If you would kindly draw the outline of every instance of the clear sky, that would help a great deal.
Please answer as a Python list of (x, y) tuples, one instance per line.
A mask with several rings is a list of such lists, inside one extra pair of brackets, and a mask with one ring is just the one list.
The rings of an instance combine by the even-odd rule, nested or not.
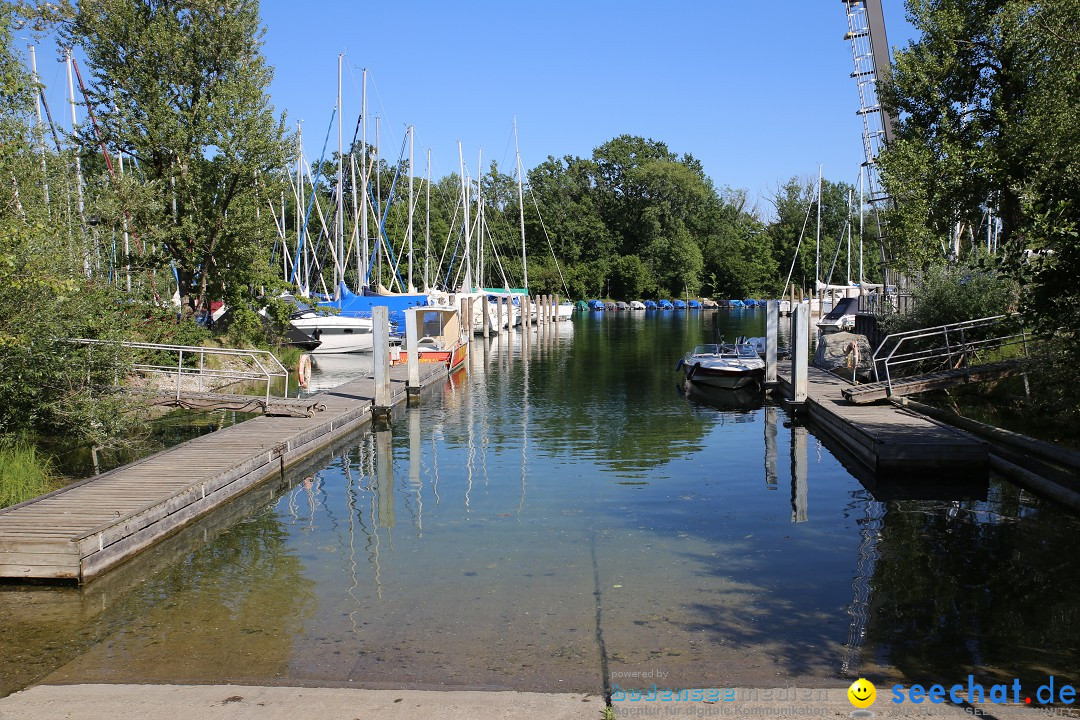
[[(772, 3), (714, 0), (642, 2), (638, 0), (518, 1), (310, 2), (263, 0), (262, 15), (267, 28), (264, 51), (276, 73), (271, 92), (276, 108), (303, 122), (306, 153), (320, 154), (335, 101), (337, 53), (346, 52), (343, 86), (346, 144), (360, 112), (361, 68), (368, 68), (368, 117), (381, 116), (383, 154), (397, 158), (406, 124), (415, 126), (417, 168), (424, 169), (423, 149), (431, 148), (435, 178), (458, 169), (457, 141), (461, 140), (467, 165), (475, 176), (478, 152), (513, 173), (513, 117), (517, 115), (522, 159), (527, 170), (551, 155), (590, 156), (594, 147), (624, 132), (664, 141), (672, 151), (697, 156), (716, 185), (745, 188), (767, 214), (776, 184), (792, 176), (815, 176), (819, 161), (827, 178), (855, 182), (863, 159), (858, 102), (844, 7), (840, 0), (778, 0)], [(890, 46), (903, 45), (914, 35), (899, 0), (884, 0)], [(336, 128), (329, 148), (336, 149)]]
[[(374, 143), (374, 116), (380, 116), (383, 156), (396, 159), (407, 124), (415, 125), (417, 169), (423, 171), (426, 148), (432, 149), (434, 178), (458, 170), (458, 140), (473, 175), (482, 149), (485, 169), (493, 158), (505, 172), (514, 172), (513, 119), (517, 115), (522, 159), (527, 170), (550, 156), (590, 156), (594, 147), (620, 134), (634, 134), (665, 142), (672, 151), (697, 156), (716, 185), (745, 189), (764, 215), (771, 213), (769, 200), (778, 184), (792, 176), (814, 177), (820, 161), (827, 179), (855, 182), (863, 159), (858, 102), (843, 2), (839, 0), (778, 0), (768, 3), (727, 0), (612, 1), (608, 0), (489, 1), (400, 0), (393, 2), (262, 0), (265, 57), (276, 70), (270, 93), (276, 110), (302, 123), (307, 157), (319, 157), (336, 100), (338, 53), (346, 52), (343, 86), (346, 144), (360, 112), (361, 68), (369, 69), (369, 143)], [(55, 117), (69, 125), (65, 75), (53, 48), (38, 47), (38, 64)], [(883, 0), (890, 46), (905, 45), (915, 32), (905, 20), (902, 0)], [(327, 153), (337, 148), (335, 127)]]

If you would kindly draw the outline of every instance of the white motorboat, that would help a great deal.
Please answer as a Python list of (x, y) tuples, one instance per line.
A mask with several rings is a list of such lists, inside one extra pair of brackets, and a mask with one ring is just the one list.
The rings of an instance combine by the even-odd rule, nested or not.
[(681, 359), (676, 369), (682, 369), (687, 381), (700, 385), (726, 389), (737, 389), (759, 384), (763, 381), (765, 365), (754, 347), (748, 344), (723, 342), (718, 344), (698, 345)]
[(642, 301), (634, 300), (629, 303), (631, 311), (643, 311), (647, 308)]
[(838, 300), (834, 307), (817, 323), (817, 327), (827, 333), (853, 330), (855, 326), (855, 317), (858, 307), (859, 301), (858, 297), (849, 297)]
[(371, 318), (325, 314), (310, 309), (297, 311), (290, 319), (291, 326), (320, 344), (311, 352), (315, 354), (333, 354), (363, 352), (371, 352), (373, 348), (373, 322)]

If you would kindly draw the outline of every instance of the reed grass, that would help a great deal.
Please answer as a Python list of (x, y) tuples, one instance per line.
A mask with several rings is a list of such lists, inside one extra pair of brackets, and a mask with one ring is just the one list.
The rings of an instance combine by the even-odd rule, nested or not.
[(51, 490), (55, 482), (51, 469), (51, 464), (48, 458), (42, 456), (32, 444), (23, 439), (13, 438), (0, 438), (0, 507), (7, 507), (41, 495)]

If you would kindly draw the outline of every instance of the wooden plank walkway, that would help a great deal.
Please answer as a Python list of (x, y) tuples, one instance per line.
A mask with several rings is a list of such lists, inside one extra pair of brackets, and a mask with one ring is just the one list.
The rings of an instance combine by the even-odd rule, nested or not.
[(903, 396), (988, 379), (1005, 377), (1022, 371), (1029, 363), (1025, 358), (984, 364), (967, 368), (959, 368), (916, 376), (893, 379), (891, 391), (888, 383), (884, 381), (849, 386), (843, 390), (844, 397), (850, 402), (857, 404), (864, 404), (882, 401), (894, 396)]
[[(373, 378), (362, 378), (309, 398), (325, 408), (313, 417), (259, 417), (187, 442), (144, 459), (0, 511), (0, 578), (75, 580), (85, 582), (304, 457), (370, 420), (375, 391)], [(406, 400), (406, 365), (391, 368), (392, 405)], [(446, 368), (441, 364), (421, 363), (421, 389), (446, 377)]]
[[(807, 408), (810, 418), (874, 473), (882, 475), (931, 471), (947, 471), (951, 473), (976, 474), (986, 472), (989, 462), (987, 444), (944, 424), (891, 405), (854, 405), (845, 400), (843, 391), (853, 386), (844, 379), (810, 365), (808, 369)], [(782, 384), (790, 397), (790, 363), (781, 363), (778, 368)], [(932, 474), (926, 480), (933, 481)]]

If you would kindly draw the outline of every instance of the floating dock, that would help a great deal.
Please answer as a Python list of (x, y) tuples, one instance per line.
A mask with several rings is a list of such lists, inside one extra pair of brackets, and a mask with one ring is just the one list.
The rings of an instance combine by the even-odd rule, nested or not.
[[(977, 475), (986, 473), (989, 466), (989, 453), (987, 444), (945, 424), (905, 410), (892, 404), (878, 405), (855, 405), (845, 399), (844, 391), (857, 386), (829, 372), (810, 366), (808, 370), (806, 410), (809, 417), (819, 427), (842, 444), (847, 451), (874, 473), (880, 475), (932, 471), (948, 471), (952, 474)], [(790, 363), (778, 364), (781, 385), (790, 397)]]
[[(376, 380), (368, 376), (306, 399), (322, 408), (314, 417), (259, 417), (195, 439), (146, 458), (0, 511), (0, 578), (87, 581), (300, 460), (372, 419)], [(391, 368), (391, 406), (407, 400), (406, 365)], [(444, 364), (420, 363), (420, 388), (426, 387), (447, 376)]]

